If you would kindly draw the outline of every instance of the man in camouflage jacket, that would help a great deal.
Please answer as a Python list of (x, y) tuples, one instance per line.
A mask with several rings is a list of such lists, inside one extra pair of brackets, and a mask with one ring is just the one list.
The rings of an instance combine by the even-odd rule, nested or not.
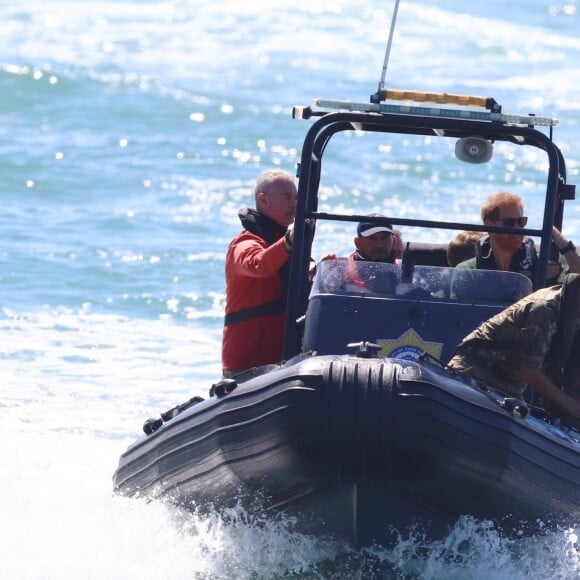
[[(547, 401), (559, 407), (571, 416), (580, 419), (580, 400), (572, 397), (556, 386), (545, 370), (549, 364), (548, 357), (552, 340), (556, 332), (561, 302), (562, 284), (548, 288), (543, 288), (527, 296), (486, 321), (462, 340), (448, 364), (451, 368), (460, 373), (468, 373), (480, 381), (511, 396), (520, 397), (528, 385)], [(579, 323), (577, 319), (576, 329)]]

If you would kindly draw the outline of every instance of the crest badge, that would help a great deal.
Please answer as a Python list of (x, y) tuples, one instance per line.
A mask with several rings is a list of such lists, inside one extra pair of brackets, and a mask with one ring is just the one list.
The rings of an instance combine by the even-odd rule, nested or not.
[(406, 360), (417, 360), (424, 352), (437, 359), (440, 358), (443, 346), (443, 343), (424, 341), (418, 333), (413, 329), (409, 329), (397, 339), (380, 339), (376, 341), (381, 347), (381, 356)]

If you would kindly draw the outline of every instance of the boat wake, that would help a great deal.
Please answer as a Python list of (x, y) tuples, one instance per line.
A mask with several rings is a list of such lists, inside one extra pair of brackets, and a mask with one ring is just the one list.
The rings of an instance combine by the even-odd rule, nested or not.
[[(580, 577), (580, 521), (570, 527), (529, 536), (505, 534), (496, 524), (463, 516), (448, 534), (436, 541), (431, 540), (418, 528), (385, 531), (385, 538), (391, 541), (388, 547), (372, 546), (359, 550), (329, 537), (303, 534), (298, 528), (300, 521), (281, 512), (267, 516), (255, 508), (247, 511), (238, 506), (223, 511), (191, 512), (160, 501), (123, 497), (110, 492), (111, 459), (127, 441), (92, 437), (85, 433), (55, 432), (46, 427), (42, 441), (5, 413), (2, 434), (19, 433), (16, 451), (6, 454), (2, 482), (3, 503), (0, 512), (7, 527), (0, 540), (3, 573), (5, 577), (49, 580), (65, 578), (97, 578), (153, 580), (160, 578), (205, 580), (240, 579), (334, 579), (355, 578), (441, 579), (445, 578), (517, 580), (527, 578), (561, 580)], [(74, 467), (62, 466), (62, 456)]]
[[(341, 579), (347, 578), (450, 579), (488, 579), (560, 578), (564, 579), (577, 577), (580, 572), (580, 526), (562, 529), (532, 536), (508, 537), (493, 522), (462, 516), (446, 537), (436, 541), (430, 540), (421, 529), (391, 530), (387, 533), (390, 547), (376, 545), (357, 550), (350, 545), (328, 537), (307, 535), (296, 530), (297, 520), (281, 512), (271, 517), (248, 512), (240, 506), (222, 511), (201, 514), (165, 505), (166, 518), (184, 546), (189, 546), (182, 554), (190, 562), (189, 577), (210, 579), (243, 578)], [(180, 574), (169, 562), (167, 572)]]

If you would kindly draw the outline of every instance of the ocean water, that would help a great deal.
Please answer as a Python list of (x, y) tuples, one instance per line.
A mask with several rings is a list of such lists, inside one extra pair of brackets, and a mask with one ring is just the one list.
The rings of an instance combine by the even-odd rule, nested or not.
[[(184, 513), (164, 505), (113, 496), (111, 478), (120, 454), (140, 433), (143, 420), (195, 395), (204, 396), (220, 372), (220, 345), (224, 300), (224, 255), (228, 242), (239, 230), (236, 210), (252, 203), (252, 184), (260, 171), (275, 166), (294, 171), (309, 122), (291, 120), (291, 107), (319, 97), (367, 101), (380, 80), (393, 2), (341, 0), (214, 2), (205, 0), (85, 2), (1, 0), (0, 5), (0, 345), (0, 577), (17, 579), (290, 578), (577, 578), (580, 574), (580, 525), (534, 538), (507, 539), (491, 523), (465, 518), (440, 542), (428, 542), (412, 530), (403, 530), (395, 548), (357, 551), (331, 539), (302, 536), (284, 517), (262, 521), (234, 509), (227, 520)], [(577, 183), (580, 170), (580, 7), (577, 0), (512, 2), (402, 1), (387, 73), (387, 87), (493, 96), (507, 111), (559, 117), (555, 138), (567, 158), (569, 183)], [(454, 190), (453, 178), (445, 173), (414, 184), (401, 169), (408, 159), (393, 158), (390, 172), (369, 175), (354, 138), (338, 158), (326, 199), (362, 213), (388, 208), (402, 214), (418, 206), (420, 215), (457, 217), (477, 212), (478, 201), (440, 194)], [(348, 251), (352, 232), (326, 229), (318, 253)], [(566, 206), (565, 235), (580, 243), (580, 203)]]

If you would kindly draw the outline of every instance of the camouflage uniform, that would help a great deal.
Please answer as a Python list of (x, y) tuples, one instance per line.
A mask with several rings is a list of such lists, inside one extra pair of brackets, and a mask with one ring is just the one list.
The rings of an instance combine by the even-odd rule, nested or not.
[(526, 387), (520, 376), (519, 370), (522, 366), (544, 370), (551, 342), (556, 330), (560, 307), (561, 285), (541, 289), (527, 296), (483, 323), (461, 341), (448, 365), (458, 372), (468, 372), (478, 380), (512, 396), (521, 396)]

